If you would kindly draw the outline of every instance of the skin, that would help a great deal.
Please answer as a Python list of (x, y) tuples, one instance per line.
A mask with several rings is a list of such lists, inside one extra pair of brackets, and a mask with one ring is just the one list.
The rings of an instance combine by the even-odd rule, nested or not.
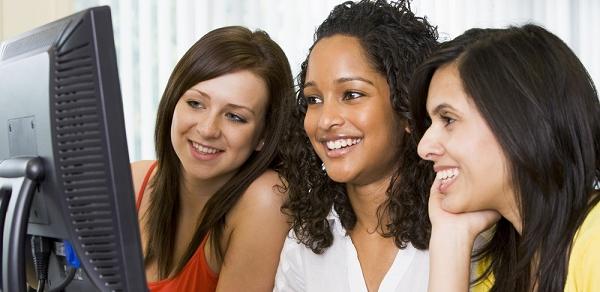
[(444, 209), (453, 213), (459, 213), (491, 209), (496, 210), (511, 221), (515, 226), (520, 226), (520, 221), (517, 206), (508, 175), (507, 161), (497, 140), (472, 100), (464, 91), (456, 64), (453, 63), (442, 67), (436, 71), (430, 84), (426, 107), (432, 122), (418, 145), (418, 153), (424, 159), (434, 162), (434, 169), (438, 181), (445, 173), (454, 172), (449, 178), (441, 181), (439, 187), (436, 191), (445, 196), (441, 203)]
[[(182, 164), (181, 190), (179, 194), (180, 206), (174, 253), (175, 260), (182, 256), (190, 241), (201, 211), (213, 194), (227, 182), (254, 151), (260, 151), (263, 144), (261, 140), (268, 99), (266, 83), (250, 71), (245, 70), (228, 74), (196, 84), (181, 97), (176, 106), (171, 131), (172, 144)], [(209, 268), (219, 274), (218, 291), (271, 291), (279, 257), (288, 229), (286, 217), (279, 211), (285, 194), (278, 192), (274, 186), (281, 183), (276, 172), (268, 170), (253, 182), (227, 216), (221, 247), (225, 254), (224, 263), (219, 265), (208, 240), (204, 250)], [(132, 164), (132, 171), (136, 197), (151, 161), (140, 161)], [(149, 206), (151, 187), (145, 190), (139, 213), (142, 241), (146, 243), (148, 239), (142, 216)], [(158, 281), (156, 263), (151, 263), (146, 269), (147, 281)]]
[[(508, 219), (520, 233), (521, 219), (507, 173), (507, 161), (495, 137), (469, 96), (465, 93), (456, 64), (452, 63), (439, 68), (433, 75), (428, 92), (427, 107), (432, 123), (419, 144), (418, 151), (421, 158), (434, 161), (434, 169), (438, 174), (431, 189), (429, 205), (429, 213), (432, 224), (432, 235), (430, 243), (430, 278), (429, 291), (466, 291), (469, 287), (469, 278), (470, 258), (475, 238), (483, 231), (489, 228), (502, 216)], [(448, 181), (442, 182), (443, 172), (456, 167), (458, 175)]]
[[(475, 239), (482, 232), (488, 229), (502, 217), (508, 220), (519, 234), (521, 234), (523, 218), (520, 214), (506, 166), (508, 162), (498, 142), (470, 96), (465, 93), (456, 63), (451, 63), (438, 68), (431, 79), (426, 106), (432, 123), (419, 144), (418, 151), (421, 158), (434, 161), (434, 170), (438, 173), (431, 189), (429, 205), (429, 213), (432, 224), (432, 234), (430, 242), (430, 272), (429, 291), (465, 291), (469, 289), (469, 273), (471, 254)], [(441, 180), (444, 170), (449, 167), (458, 167), (458, 175), (449, 181)], [(540, 256), (538, 252), (533, 252), (530, 274), (532, 279), (536, 277)], [(529, 291), (538, 291), (538, 281), (531, 281)]]
[[(368, 291), (377, 291), (385, 275), (393, 262), (398, 251), (392, 238), (383, 238), (378, 231), (376, 208), (387, 199), (385, 192), (392, 176), (398, 144), (397, 136), (404, 131), (398, 116), (392, 108), (389, 88), (385, 76), (374, 69), (358, 40), (353, 37), (335, 35), (320, 40), (314, 47), (309, 58), (304, 94), (309, 104), (304, 122), (304, 127), (314, 149), (323, 162), (328, 175), (335, 181), (345, 183), (349, 198), (357, 217), (357, 223), (350, 236), (356, 249)], [(345, 144), (352, 145), (341, 148)]]

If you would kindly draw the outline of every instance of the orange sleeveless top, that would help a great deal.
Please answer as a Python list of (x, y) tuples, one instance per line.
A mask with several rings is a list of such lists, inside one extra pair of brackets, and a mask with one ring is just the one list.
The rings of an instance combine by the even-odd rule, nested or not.
[[(206, 236), (196, 251), (180, 272), (174, 277), (154, 282), (149, 282), (148, 287), (151, 292), (180, 292), (184, 291), (215, 292), (218, 280), (218, 274), (211, 270), (206, 261), (204, 250), (205, 245), (208, 237)], [(138, 194), (136, 205), (138, 211), (139, 210), (144, 192), (153, 171), (156, 166), (157, 162), (153, 162), (146, 174)]]

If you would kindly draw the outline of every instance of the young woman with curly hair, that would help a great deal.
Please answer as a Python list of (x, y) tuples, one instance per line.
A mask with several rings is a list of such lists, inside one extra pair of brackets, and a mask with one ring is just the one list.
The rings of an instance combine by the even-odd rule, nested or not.
[(291, 121), (293, 128), (286, 138), (285, 164), (282, 171), (288, 182), (289, 199), (284, 206), (284, 211), (292, 217), (292, 230), (284, 246), (276, 279), (276, 291), (423, 291), (427, 288), (428, 258), (427, 247), (431, 228), (427, 214), (428, 188), (433, 177), (416, 153), (416, 142), (408, 131), (409, 123), (407, 85), (413, 71), (437, 44), (437, 31), (424, 19), (414, 15), (407, 0), (389, 4), (385, 1), (344, 2), (335, 7), (329, 16), (317, 29), (313, 46), (301, 68), (297, 106)]

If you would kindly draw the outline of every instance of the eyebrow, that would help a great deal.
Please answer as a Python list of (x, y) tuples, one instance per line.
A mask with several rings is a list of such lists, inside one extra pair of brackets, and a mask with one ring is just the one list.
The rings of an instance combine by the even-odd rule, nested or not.
[[(367, 83), (371, 85), (373, 85), (375, 84), (371, 81), (367, 79), (360, 77), (343, 77), (335, 80), (334, 82), (339, 84), (342, 83), (354, 81), (359, 81)], [(304, 88), (314, 86), (316, 86), (316, 83), (313, 81), (307, 81), (309, 82), (304, 83)]]
[(252, 115), (256, 115), (254, 111), (248, 107), (240, 105), (238, 105), (229, 103), (225, 106), (230, 107), (236, 109), (241, 109), (249, 111)]
[(442, 103), (438, 105), (431, 111), (431, 112), (430, 116), (434, 116), (440, 114), (438, 113), (445, 109), (450, 109), (456, 111), (452, 106), (446, 103)]
[[(256, 115), (256, 113), (250, 108), (245, 106), (229, 103), (225, 106), (228, 107), (235, 109), (241, 109), (249, 111), (252, 115)], [(198, 93), (201, 95), (210, 99), (211, 98), (210, 95), (202, 91), (195, 88), (191, 88), (190, 90)]]

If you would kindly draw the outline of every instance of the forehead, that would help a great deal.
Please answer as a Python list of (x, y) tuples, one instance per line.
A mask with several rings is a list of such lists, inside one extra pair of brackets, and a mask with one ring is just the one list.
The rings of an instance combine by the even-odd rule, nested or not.
[(434, 109), (442, 104), (447, 104), (455, 108), (462, 108), (466, 110), (468, 108), (475, 107), (471, 99), (466, 93), (463, 87), (462, 79), (460, 77), (457, 64), (453, 62), (453, 63), (443, 65), (435, 71), (430, 82), (428, 92), (426, 106), (427, 110), (430, 114)]
[(203, 81), (196, 84), (191, 89), (197, 90), (208, 95), (211, 99), (211, 103), (220, 104), (232, 104), (247, 107), (254, 110), (258, 110), (266, 108), (268, 101), (268, 92), (266, 82), (260, 77), (254, 73), (248, 70), (241, 70), (216, 77), (212, 79)]
[(319, 79), (326, 77), (335, 77), (339, 75), (350, 74), (377, 74), (381, 75), (373, 66), (369, 59), (367, 54), (360, 42), (356, 37), (341, 35), (335, 35), (323, 38), (316, 43), (310, 54), (309, 58), (307, 74), (306, 80)]

